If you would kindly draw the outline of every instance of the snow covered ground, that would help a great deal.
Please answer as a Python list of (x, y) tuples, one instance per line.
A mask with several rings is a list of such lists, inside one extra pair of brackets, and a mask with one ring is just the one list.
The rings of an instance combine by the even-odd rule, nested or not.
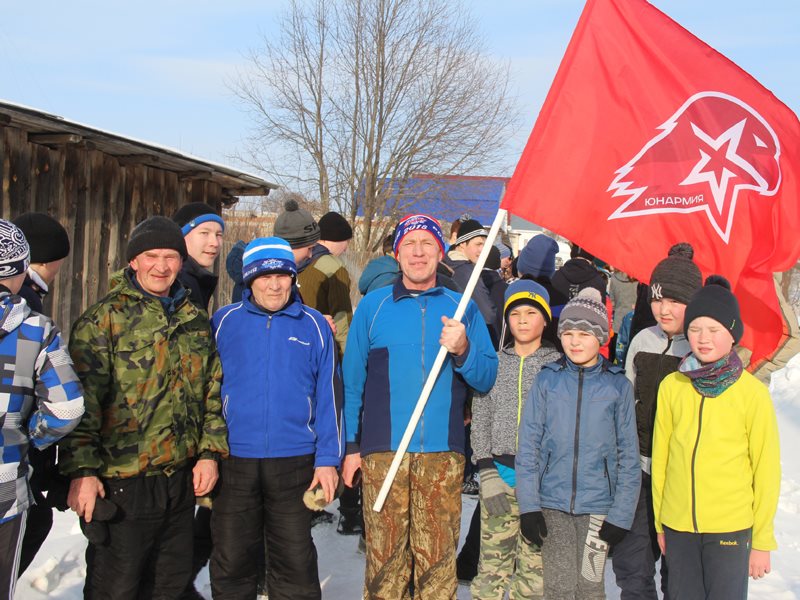
[[(762, 600), (787, 600), (800, 598), (800, 354), (782, 370), (773, 375), (771, 389), (778, 416), (782, 452), (783, 480), (776, 522), (776, 533), (780, 549), (772, 555), (772, 573), (764, 579), (750, 584), (750, 598)], [(16, 597), (20, 600), (40, 600), (48, 597), (69, 600), (82, 598), (82, 589), (85, 572), (84, 553), (86, 544), (73, 513), (56, 513), (53, 531), (34, 562), (18, 583)], [(357, 550), (357, 538), (337, 535), (334, 523), (316, 526), (313, 532), (319, 555), (319, 568), (324, 600), (359, 600), (363, 581), (364, 557)], [(462, 541), (475, 503), (474, 498), (465, 497), (462, 521)], [(609, 564), (607, 568), (607, 597), (615, 600), (619, 596)], [(211, 598), (207, 569), (200, 574), (197, 587), (207, 598)], [(458, 600), (467, 600), (471, 597), (467, 587), (459, 586)]]

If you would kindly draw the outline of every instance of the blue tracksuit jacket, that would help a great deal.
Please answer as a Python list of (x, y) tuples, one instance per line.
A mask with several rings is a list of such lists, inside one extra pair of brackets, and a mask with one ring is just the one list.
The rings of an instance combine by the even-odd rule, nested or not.
[[(356, 309), (350, 329), (343, 365), (345, 388), (345, 419), (349, 452), (360, 451), (362, 455), (397, 449), (438, 351), (443, 316), (452, 317), (462, 295), (440, 286), (412, 295), (399, 277), (393, 286), (381, 288), (366, 295)], [(408, 448), (408, 452), (430, 452), (453, 451), (464, 453), (464, 407), (470, 387), (483, 394), (493, 387), (497, 370), (497, 359), (485, 323), (474, 302), (470, 301), (464, 317), (469, 346), (466, 356), (458, 361), (448, 354)]]
[(253, 305), (250, 289), (244, 291), (243, 300), (216, 311), (212, 319), (212, 326), (223, 369), (222, 398), (231, 455), (248, 458), (266, 458), (287, 457), (315, 454), (315, 467), (340, 465), (343, 454), (343, 431), (341, 425), (342, 388), (336, 360), (337, 352), (330, 327), (320, 313), (302, 304), (295, 291), (289, 304), (280, 311), (269, 313)]

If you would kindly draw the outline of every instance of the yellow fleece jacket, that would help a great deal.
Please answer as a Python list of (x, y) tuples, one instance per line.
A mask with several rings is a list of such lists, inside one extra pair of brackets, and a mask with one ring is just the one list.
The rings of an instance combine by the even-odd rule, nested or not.
[(746, 371), (736, 382), (716, 398), (703, 397), (694, 389), (689, 378), (677, 371), (667, 376), (659, 387), (653, 442), (652, 467), (652, 487), (656, 532), (663, 533), (663, 525), (678, 531), (702, 533), (726, 533), (753, 527), (752, 548), (768, 551), (777, 548), (773, 526), (781, 482), (778, 430), (774, 408), (767, 387)]

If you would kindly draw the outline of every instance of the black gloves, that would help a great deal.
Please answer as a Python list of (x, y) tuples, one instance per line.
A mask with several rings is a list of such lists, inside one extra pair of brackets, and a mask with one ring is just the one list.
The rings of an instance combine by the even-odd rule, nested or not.
[(91, 522), (87, 523), (83, 517), (79, 519), (81, 530), (90, 543), (97, 545), (106, 545), (109, 534), (108, 521), (112, 520), (117, 516), (118, 510), (118, 506), (108, 499), (98, 496), (96, 500)]
[(615, 525), (606, 520), (603, 523), (599, 531), (599, 535), (600, 539), (606, 542), (612, 547), (622, 541), (625, 536), (629, 531)]
[(543, 544), (543, 540), (547, 535), (547, 529), (544, 517), (541, 511), (523, 513), (520, 517), (520, 527), (522, 535), (526, 542), (530, 544), (534, 544), (541, 547)]

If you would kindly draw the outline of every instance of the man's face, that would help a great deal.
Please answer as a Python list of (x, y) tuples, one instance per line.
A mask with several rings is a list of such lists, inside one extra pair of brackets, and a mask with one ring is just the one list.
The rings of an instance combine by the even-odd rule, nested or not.
[(208, 221), (197, 226), (184, 236), (188, 254), (204, 268), (209, 269), (213, 267), (214, 262), (219, 255), (222, 247), (223, 229), (219, 223), (212, 221)]
[(312, 254), (313, 245), (300, 248), (292, 248), (293, 253), (296, 265), (300, 265), (303, 261), (311, 258)]
[(403, 277), (403, 282), (406, 288), (414, 290), (426, 290), (434, 287), (436, 279), (436, 270), (441, 257), (441, 248), (431, 233), (423, 230), (414, 230), (406, 235), (402, 240), (398, 248), (397, 258)]
[(260, 276), (253, 280), (251, 284), (252, 293), (255, 300), (258, 305), (267, 310), (273, 312), (282, 309), (288, 302), (291, 294), (292, 282), (292, 278), (289, 274), (275, 273), (269, 273)]
[(168, 249), (153, 249), (144, 251), (132, 259), (129, 264), (135, 272), (137, 281), (144, 291), (155, 296), (165, 297), (169, 295), (169, 291), (182, 267), (182, 257), (176, 250)]
[(651, 301), (651, 308), (653, 315), (661, 329), (671, 338), (675, 335), (683, 332), (684, 324), (684, 316), (686, 308), (686, 304), (667, 298)]
[(471, 239), (461, 244), (462, 253), (466, 256), (468, 260), (474, 264), (477, 263), (478, 258), (485, 244), (486, 238), (482, 236), (479, 236)]

